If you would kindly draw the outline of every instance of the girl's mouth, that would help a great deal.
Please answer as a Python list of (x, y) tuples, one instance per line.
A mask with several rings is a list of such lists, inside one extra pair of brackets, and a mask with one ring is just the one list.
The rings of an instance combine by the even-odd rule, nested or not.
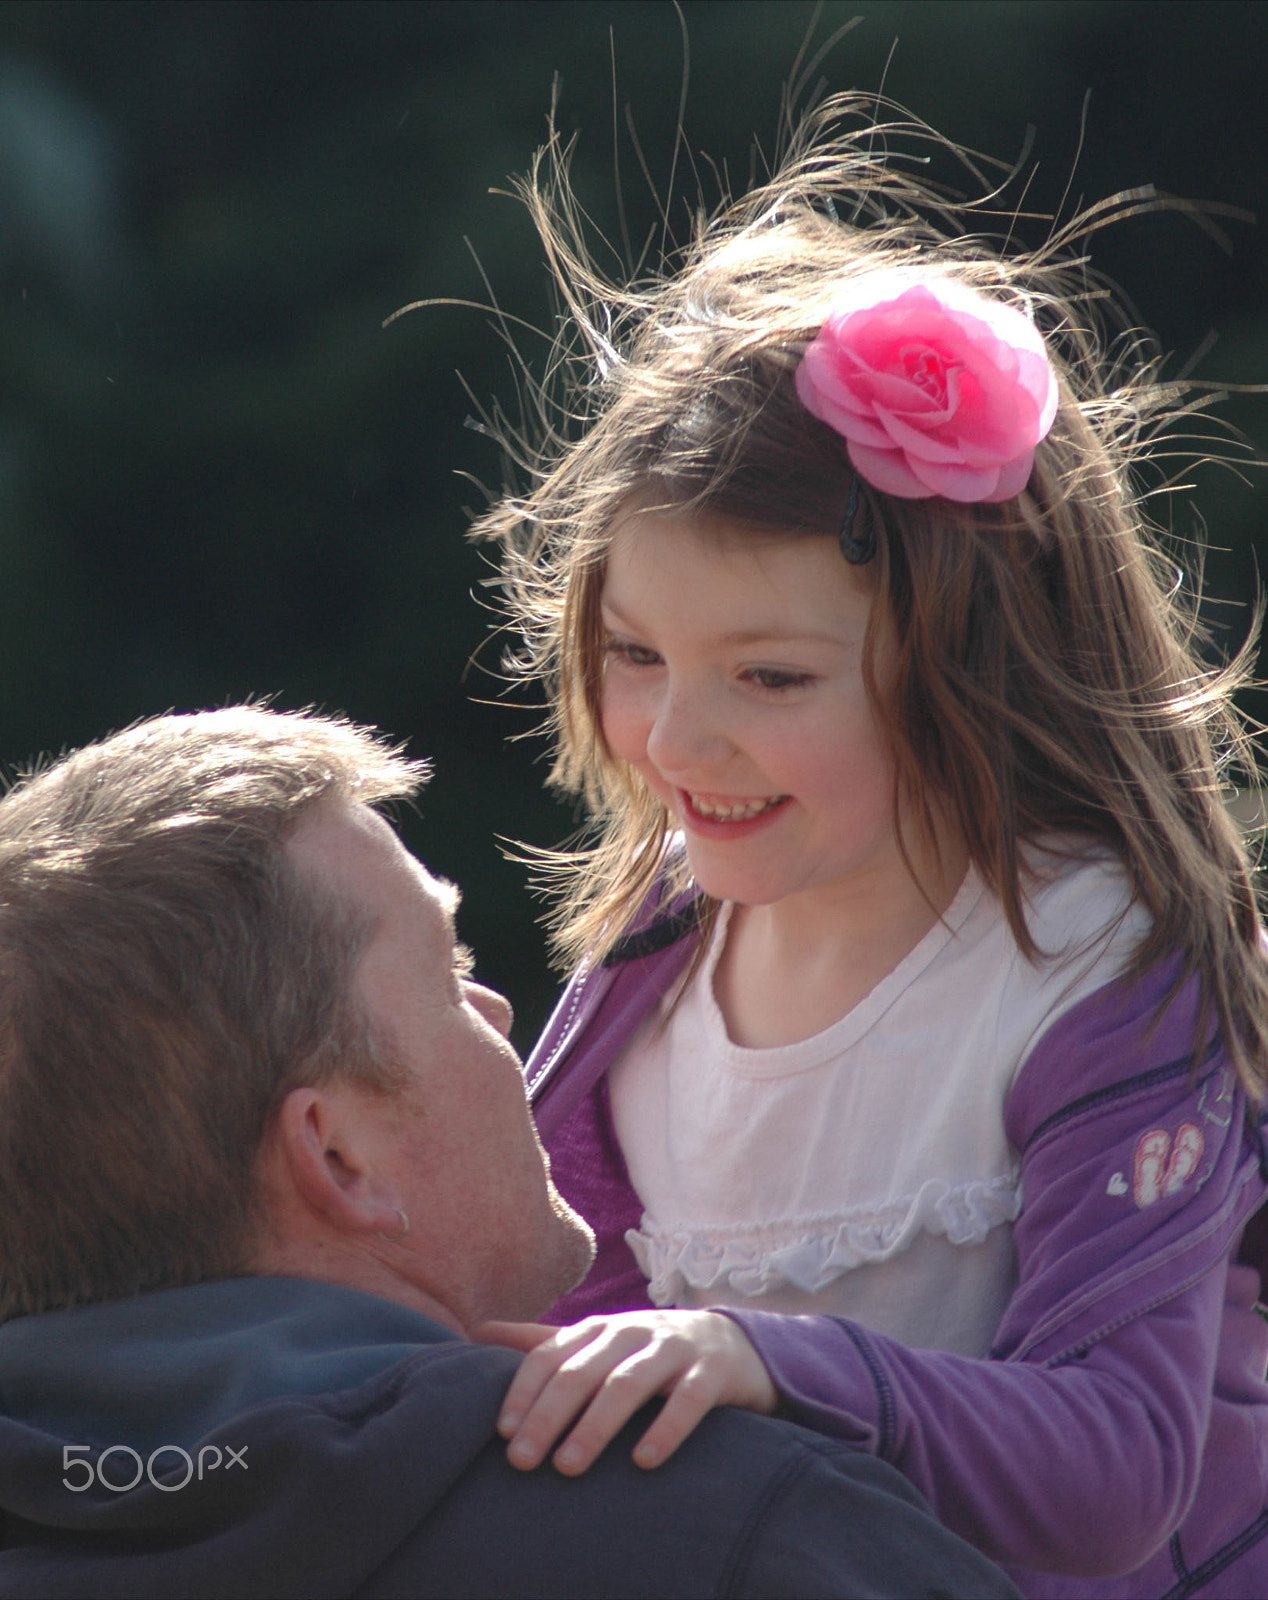
[(740, 831), (747, 832), (771, 818), (791, 801), (791, 795), (779, 795), (755, 797), (725, 797), (694, 793), (680, 789), (678, 793), (684, 821), (696, 830), (720, 836), (733, 836)]

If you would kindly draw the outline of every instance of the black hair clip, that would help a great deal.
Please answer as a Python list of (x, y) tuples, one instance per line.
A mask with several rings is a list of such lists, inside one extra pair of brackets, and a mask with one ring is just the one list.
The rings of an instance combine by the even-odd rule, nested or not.
[(858, 510), (860, 494), (860, 480), (856, 473), (853, 479), (847, 500), (839, 534), (840, 547), (845, 560), (852, 565), (864, 565), (874, 557), (876, 550), (875, 525), (870, 518), (868, 526), (862, 537), (855, 537), (852, 530)]

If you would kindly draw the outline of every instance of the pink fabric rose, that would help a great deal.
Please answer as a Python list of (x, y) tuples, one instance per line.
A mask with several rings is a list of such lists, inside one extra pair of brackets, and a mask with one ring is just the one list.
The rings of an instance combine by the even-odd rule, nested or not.
[(884, 493), (912, 499), (939, 495), (963, 503), (1004, 501), (1022, 492), (1030, 476), (1035, 447), (1050, 430), (1057, 407), (1057, 384), (1040, 332), (1023, 312), (949, 278), (906, 279), (900, 274), (876, 273), (845, 289), (796, 371), (796, 392), (807, 410), (845, 437), (849, 459), (862, 478)]

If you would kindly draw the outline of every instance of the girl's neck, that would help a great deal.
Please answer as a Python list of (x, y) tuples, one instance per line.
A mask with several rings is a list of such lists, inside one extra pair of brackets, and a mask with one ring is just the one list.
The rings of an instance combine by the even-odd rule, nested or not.
[(714, 993), (733, 1043), (752, 1048), (772, 1047), (808, 1039), (844, 1017), (922, 941), (950, 906), (968, 870), (968, 853), (958, 842), (918, 862), (919, 884), (899, 861), (899, 871), (881, 867), (840, 882), (792, 895), (767, 905), (735, 905), (714, 976)]

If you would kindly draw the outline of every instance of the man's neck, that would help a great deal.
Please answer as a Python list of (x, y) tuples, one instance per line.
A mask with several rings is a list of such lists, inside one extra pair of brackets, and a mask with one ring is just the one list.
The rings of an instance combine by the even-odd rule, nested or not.
[(391, 1268), (363, 1246), (350, 1247), (339, 1238), (313, 1237), (300, 1241), (266, 1240), (257, 1251), (251, 1268), (257, 1274), (296, 1277), (334, 1284), (389, 1299), (433, 1320), (463, 1338), (468, 1334), (460, 1317), (428, 1291)]

